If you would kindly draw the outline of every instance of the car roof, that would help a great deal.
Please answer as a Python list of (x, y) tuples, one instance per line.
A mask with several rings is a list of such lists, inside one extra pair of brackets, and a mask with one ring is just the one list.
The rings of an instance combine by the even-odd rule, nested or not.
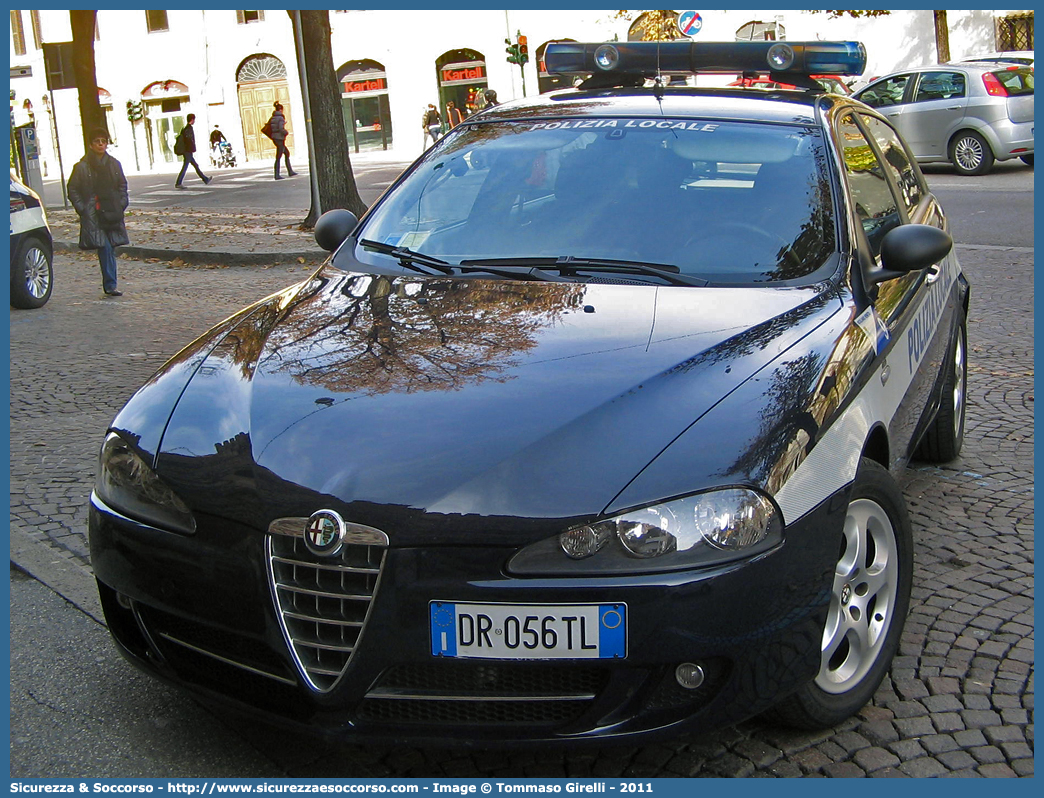
[(930, 71), (953, 71), (954, 69), (970, 71), (991, 72), (1000, 69), (1024, 67), (1032, 69), (1031, 65), (994, 61), (962, 61), (958, 62), (941, 63), (911, 67), (903, 69), (898, 69), (875, 78), (874, 82), (883, 78), (906, 73)]
[(522, 100), (507, 102), (481, 112), (465, 121), (491, 121), (511, 119), (620, 116), (635, 117), (684, 117), (810, 125), (816, 123), (816, 103), (824, 96), (817, 92), (785, 90), (754, 93), (742, 88), (702, 88), (669, 86), (658, 90), (652, 88), (568, 89)]

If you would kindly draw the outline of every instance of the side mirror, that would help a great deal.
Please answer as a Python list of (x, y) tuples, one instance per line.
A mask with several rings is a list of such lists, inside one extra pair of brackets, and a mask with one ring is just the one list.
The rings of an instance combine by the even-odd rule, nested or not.
[(913, 271), (918, 271), (929, 267), (945, 258), (953, 248), (953, 241), (950, 235), (936, 227), (920, 224), (908, 224), (896, 227), (885, 235), (881, 243), (881, 260), (882, 268), (871, 276), (873, 283), (883, 282)]
[(345, 209), (334, 209), (324, 213), (315, 224), (314, 235), (317, 244), (323, 249), (332, 253), (351, 235), (358, 223), (358, 218), (351, 212)]

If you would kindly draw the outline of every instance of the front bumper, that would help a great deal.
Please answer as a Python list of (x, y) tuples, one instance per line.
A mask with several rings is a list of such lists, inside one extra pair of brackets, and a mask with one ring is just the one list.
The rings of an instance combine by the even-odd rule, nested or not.
[[(110, 631), (125, 657), (149, 672), (238, 710), (341, 739), (488, 745), (652, 737), (721, 727), (766, 709), (813, 677), (819, 667), (821, 640), (847, 500), (845, 490), (787, 529), (784, 544), (752, 560), (700, 571), (601, 579), (508, 577), (502, 568), (514, 549), (482, 547), (388, 548), (358, 644), (342, 676), (321, 692), (307, 685), (284, 636), (268, 570), (264, 533), (223, 519), (201, 517), (195, 536), (187, 537), (145, 526), (121, 515), (93, 496), (90, 511), (91, 557)], [(428, 610), (429, 601), (536, 604), (627, 603), (628, 624), (627, 657), (623, 660), (452, 660), (432, 656)], [(700, 664), (707, 678), (697, 689), (681, 688), (674, 676), (677, 665), (689, 662)]]

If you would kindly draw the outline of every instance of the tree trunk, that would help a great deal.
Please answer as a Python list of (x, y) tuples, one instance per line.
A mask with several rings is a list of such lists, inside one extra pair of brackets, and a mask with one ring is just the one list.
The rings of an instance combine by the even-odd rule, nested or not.
[(95, 38), (96, 10), (70, 10), (70, 22), (72, 31), (73, 51), (73, 68), (78, 95), (78, 100), (85, 151), (89, 146), (90, 132), (96, 128), (106, 128), (105, 115), (98, 100), (94, 44)]
[(933, 10), (938, 58), (939, 63), (948, 63), (950, 59), (948, 32), (947, 10)]
[[(312, 142), (311, 176), (317, 181), (320, 207), (324, 211), (337, 208), (346, 208), (360, 217), (367, 207), (359, 195), (350, 161), (348, 143), (341, 107), (341, 93), (334, 69), (331, 44), (331, 31), (328, 10), (301, 10), (300, 15), (305, 64), (298, 65), (305, 78), (311, 121), (309, 132)], [(313, 203), (302, 227), (312, 228), (320, 215)], [(299, 30), (294, 26), (295, 45)], [(295, 12), (288, 11), (292, 24)]]

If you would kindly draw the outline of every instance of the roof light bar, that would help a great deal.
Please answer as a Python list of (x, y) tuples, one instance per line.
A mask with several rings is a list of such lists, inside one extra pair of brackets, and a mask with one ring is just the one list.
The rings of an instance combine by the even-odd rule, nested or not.
[(866, 51), (862, 42), (706, 42), (674, 41), (670, 42), (637, 42), (589, 43), (560, 42), (547, 44), (544, 59), (547, 72), (555, 74), (596, 74), (610, 72), (652, 76), (658, 73), (692, 73), (703, 72), (738, 73), (750, 71), (802, 75), (824, 74), (861, 75), (866, 67)]

